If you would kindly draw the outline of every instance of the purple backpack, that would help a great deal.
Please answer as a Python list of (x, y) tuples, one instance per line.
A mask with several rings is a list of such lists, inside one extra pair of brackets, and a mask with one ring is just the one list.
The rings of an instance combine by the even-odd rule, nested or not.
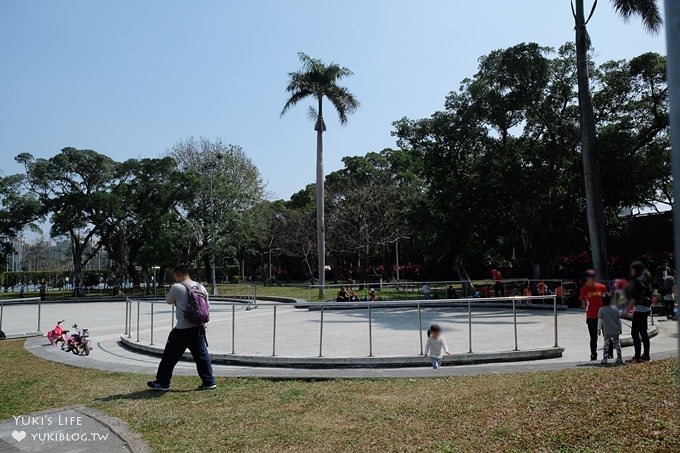
[(204, 292), (201, 289), (200, 285), (192, 286), (187, 283), (183, 283), (188, 292), (189, 300), (187, 309), (184, 314), (185, 319), (194, 324), (204, 324), (209, 322), (209, 305), (208, 298)]

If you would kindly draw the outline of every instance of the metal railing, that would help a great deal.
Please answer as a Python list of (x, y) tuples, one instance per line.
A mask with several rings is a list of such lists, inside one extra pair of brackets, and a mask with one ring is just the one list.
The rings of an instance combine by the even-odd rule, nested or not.
[[(3, 326), (4, 310), (5, 306), (24, 305), (31, 304), (35, 303), (37, 308), (37, 327), (36, 331), (41, 331), (41, 301), (40, 297), (31, 297), (29, 298), (3, 299), (0, 299), (0, 329), (1, 331)], [(14, 332), (17, 333), (27, 333), (25, 332)]]
[[(349, 291), (355, 290), (360, 300), (367, 300), (371, 289), (375, 290), (377, 300), (387, 300), (394, 292), (423, 295), (423, 287), (426, 283), (429, 288), (429, 298), (435, 300), (449, 299), (448, 292), (450, 286), (456, 295), (454, 298), (481, 297), (488, 298), (497, 295), (497, 290), (500, 294), (499, 297), (507, 297), (524, 296), (526, 285), (533, 295), (543, 295), (547, 297), (556, 293), (559, 287), (564, 294), (564, 283), (562, 279), (535, 279), (513, 278), (503, 280), (498, 288), (496, 286), (497, 282), (492, 279), (460, 280), (425, 281), (409, 281), (405, 280), (398, 282), (391, 281), (355, 282), (351, 283), (327, 284), (322, 286), (329, 291), (326, 297), (335, 298), (335, 291), (345, 288)], [(313, 301), (313, 290), (318, 290), (322, 285), (311, 284), (306, 286), (308, 291), (308, 301)], [(538, 290), (541, 285), (546, 293)]]
[[(420, 355), (423, 355), (423, 335), (422, 308), (467, 308), (468, 353), (473, 353), (473, 309), (488, 308), (490, 303), (503, 303), (504, 307), (492, 306), (491, 308), (512, 308), (510, 315), (512, 319), (513, 329), (514, 351), (519, 351), (517, 323), (517, 303), (544, 302), (551, 299), (552, 310), (554, 342), (552, 347), (559, 347), (558, 340), (558, 307), (556, 295), (545, 296), (484, 298), (451, 299), (434, 301), (430, 300), (382, 302), (359, 302), (349, 303), (327, 302), (315, 302), (299, 304), (287, 304), (264, 302), (258, 302), (257, 308), (272, 308), (272, 356), (276, 356), (277, 326), (277, 311), (278, 307), (307, 308), (311, 311), (318, 309), (319, 313), (318, 329), (319, 335), (318, 356), (323, 358), (324, 338), (324, 312), (336, 309), (344, 309), (367, 310), (368, 357), (373, 357), (373, 309), (412, 308), (417, 309), (417, 330), (419, 338)], [(136, 321), (134, 327), (136, 334), (136, 342), (141, 342), (140, 337), (141, 303), (150, 304), (150, 323), (151, 327), (150, 344), (154, 345), (154, 305), (159, 301), (126, 299), (125, 308), (125, 334), (129, 340), (133, 336), (133, 312), (136, 305)], [(248, 303), (225, 301), (211, 301), (211, 307), (221, 306), (231, 307), (230, 323), (231, 327), (231, 354), (236, 354), (236, 340), (237, 318), (236, 307), (249, 308)], [(175, 308), (173, 304), (171, 312), (171, 329), (175, 322)]]

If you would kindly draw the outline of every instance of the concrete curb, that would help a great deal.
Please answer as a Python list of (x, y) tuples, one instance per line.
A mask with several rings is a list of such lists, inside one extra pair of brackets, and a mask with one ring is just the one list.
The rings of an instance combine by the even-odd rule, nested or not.
[(153, 451), (140, 435), (131, 429), (126, 422), (118, 418), (110, 416), (98, 410), (85, 406), (74, 406), (72, 409), (96, 420), (107, 428), (124, 442), (133, 453), (150, 453)]
[[(215, 364), (236, 366), (278, 368), (330, 369), (334, 368), (393, 368), (430, 367), (429, 361), (422, 356), (380, 357), (291, 357), (269, 356), (247, 356), (234, 354), (210, 353), (211, 359)], [(549, 347), (545, 348), (515, 351), (491, 352), (456, 354), (444, 357), (443, 362), (445, 366), (470, 365), (542, 360), (562, 357), (564, 349), (559, 347)], [(155, 356), (162, 356), (163, 348), (138, 343), (121, 335), (120, 341), (123, 346), (133, 351)], [(183, 360), (191, 361), (193, 357), (188, 353), (184, 353)]]
[(25, 339), (26, 338), (39, 337), (44, 336), (43, 332), (34, 331), (36, 332), (31, 332), (15, 334), (7, 334), (5, 340)]
[[(121, 419), (110, 416), (98, 410), (82, 405), (70, 406), (48, 409), (28, 414), (24, 416), (37, 417), (56, 415), (68, 411), (73, 411), (93, 420), (107, 429), (126, 447), (126, 451), (134, 453), (151, 453), (153, 450), (139, 434), (130, 429), (127, 423)], [(98, 447), (92, 447), (91, 451), (111, 451), (112, 445), (102, 445)], [(9, 450), (10, 451), (25, 451), (21, 449)], [(120, 448), (119, 444), (116, 448)]]
[[(622, 348), (624, 347), (628, 347), (633, 346), (633, 341), (632, 336), (625, 336), (620, 338), (620, 344)], [(648, 334), (650, 338), (652, 338), (658, 335), (659, 331), (658, 326), (655, 326), (650, 329), (648, 329)]]

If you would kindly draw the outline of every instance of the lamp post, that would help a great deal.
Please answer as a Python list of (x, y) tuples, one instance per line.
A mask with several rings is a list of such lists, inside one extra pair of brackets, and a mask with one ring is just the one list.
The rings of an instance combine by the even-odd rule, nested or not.
[(211, 165), (210, 180), (210, 206), (211, 228), (211, 240), (212, 244), (210, 245), (211, 251), (210, 259), (211, 273), (211, 292), (213, 296), (217, 295), (216, 272), (216, 265), (215, 250), (216, 246), (215, 229), (214, 194), (214, 176), (216, 168), (222, 160), (222, 153), (216, 153), (215, 158), (218, 160)]
[(269, 256), (268, 259), (269, 279), (269, 283), (271, 283), (273, 277), (272, 268), (272, 251), (275, 250), (280, 250), (280, 248), (272, 248), (270, 243), (269, 251), (268, 252)]
[(155, 265), (157, 266), (152, 266), (153, 273), (154, 293), (154, 298), (157, 295), (156, 290), (158, 286), (157, 275), (157, 273), (160, 268), (160, 266)]
[(401, 290), (400, 289), (400, 273), (399, 252), (399, 241), (402, 239), (409, 239), (409, 237), (398, 237), (393, 241), (395, 244), (395, 253), (396, 269), (397, 291)]

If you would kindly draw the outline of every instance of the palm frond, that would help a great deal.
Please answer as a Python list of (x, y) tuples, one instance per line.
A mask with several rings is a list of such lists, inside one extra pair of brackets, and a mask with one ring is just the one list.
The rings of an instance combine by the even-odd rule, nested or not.
[(660, 29), (663, 22), (661, 14), (658, 0), (612, 0), (613, 5), (615, 10), (624, 20), (628, 20), (635, 15), (641, 19), (646, 30), (651, 33), (657, 33)]
[(311, 91), (306, 89), (302, 89), (302, 90), (294, 92), (288, 100), (284, 106), (282, 110), (280, 115), (283, 116), (290, 108), (294, 107), (297, 103), (306, 98), (314, 95)]
[(330, 102), (332, 103), (336, 110), (341, 124), (346, 124), (348, 120), (347, 115), (356, 111), (359, 105), (358, 101), (354, 96), (347, 88), (334, 85), (327, 89), (325, 93)]
[[(348, 120), (347, 116), (358, 108), (359, 103), (347, 88), (337, 85), (338, 80), (353, 74), (351, 70), (335, 63), (325, 64), (320, 59), (315, 59), (300, 51), (299, 56), (302, 68), (298, 71), (289, 73), (289, 82), (285, 90), (291, 94), (281, 113), (282, 116), (300, 101), (307, 97), (315, 97), (319, 100), (326, 96), (331, 102), (337, 111), (341, 124), (345, 124)], [(311, 106), (307, 116), (315, 122), (315, 129), (321, 129), (326, 130), (326, 126), (322, 119)]]

